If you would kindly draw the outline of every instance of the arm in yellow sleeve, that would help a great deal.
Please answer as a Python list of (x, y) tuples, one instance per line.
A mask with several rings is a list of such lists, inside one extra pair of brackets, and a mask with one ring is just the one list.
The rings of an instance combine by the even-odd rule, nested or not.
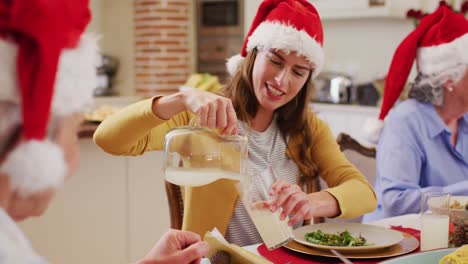
[(309, 121), (313, 131), (313, 136), (311, 150), (313, 160), (318, 167), (320, 177), (324, 179), (330, 188), (324, 190), (334, 196), (338, 202), (340, 207), (341, 213), (338, 217), (343, 218), (353, 218), (372, 211), (376, 209), (377, 203), (376, 196), (374, 191), (367, 180), (345, 157), (326, 123), (315, 116), (311, 116)]
[(95, 143), (105, 151), (114, 155), (140, 155), (147, 151), (162, 149), (166, 133), (173, 128), (188, 124), (190, 119), (190, 114), (185, 111), (175, 115), (171, 119), (167, 120), (162, 119), (153, 114), (152, 108), (153, 100), (158, 100), (159, 98), (155, 97), (132, 104), (126, 107), (105, 119), (99, 126), (95, 132), (93, 138)]

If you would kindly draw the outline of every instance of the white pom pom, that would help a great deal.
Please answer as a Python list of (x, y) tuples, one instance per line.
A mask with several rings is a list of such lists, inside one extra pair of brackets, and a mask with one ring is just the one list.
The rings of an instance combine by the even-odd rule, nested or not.
[[(96, 69), (99, 65), (99, 50), (97, 44), (98, 37), (91, 34), (85, 34), (81, 38), (77, 47), (63, 50), (59, 59), (55, 82), (55, 89), (52, 104), (52, 113), (56, 115), (64, 115), (83, 110), (83, 107), (92, 102), (93, 92), (97, 85), (97, 80)], [(17, 71), (16, 64), (18, 49), (17, 45), (13, 42), (0, 37), (0, 59), (2, 66), (0, 69), (0, 85), (1, 83), (0, 96), (1, 100), (14, 102), (19, 104), (20, 100), (17, 77)]]
[(231, 57), (227, 60), (226, 65), (228, 73), (232, 76), (234, 76), (242, 62), (246, 59), (239, 54), (238, 54)]
[(60, 147), (50, 141), (42, 141), (32, 140), (21, 144), (12, 151), (7, 157), (5, 161), (0, 168), (1, 171), (10, 177), (12, 190), (18, 190), (21, 195), (25, 196), (45, 190), (51, 187), (59, 187), (63, 182), (67, 168), (63, 153)]
[(365, 122), (363, 129), (367, 140), (371, 142), (372, 143), (377, 144), (379, 140), (382, 129), (383, 129), (384, 123), (382, 120), (377, 119), (373, 118), (368, 118)]

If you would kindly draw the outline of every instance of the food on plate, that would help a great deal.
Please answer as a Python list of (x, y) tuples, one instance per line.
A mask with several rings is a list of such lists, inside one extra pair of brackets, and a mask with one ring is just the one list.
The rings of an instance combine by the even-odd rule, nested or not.
[(196, 74), (191, 74), (188, 79), (184, 85), (184, 87), (189, 87), (204, 91), (213, 92), (214, 92), (222, 88), (222, 86), (219, 81), (218, 77), (207, 73), (194, 73)]
[(439, 264), (464, 264), (468, 263), (468, 245), (464, 245), (455, 251), (443, 257), (439, 262)]
[(90, 113), (85, 113), (85, 120), (90, 121), (96, 121), (100, 122), (104, 120), (106, 118), (119, 110), (117, 107), (109, 105), (101, 105)]
[(468, 203), (465, 205), (464, 205), (457, 200), (454, 200), (453, 204), (451, 206), (450, 204), (450, 209), (464, 209), (466, 205), (467, 207), (468, 205)]
[(370, 246), (374, 243), (369, 243), (364, 237), (360, 235), (356, 237), (351, 235), (351, 234), (347, 229), (343, 232), (335, 234), (329, 233), (325, 233), (319, 230), (313, 232), (307, 233), (304, 236), (305, 240), (312, 243), (320, 245), (333, 246), (353, 247), (362, 246)]
[(468, 244), (468, 204), (467, 204), (464, 211), (458, 215), (454, 215), (451, 217), (453, 226), (454, 227), (453, 232), (451, 235), (450, 242), (453, 245), (457, 247), (467, 244)]

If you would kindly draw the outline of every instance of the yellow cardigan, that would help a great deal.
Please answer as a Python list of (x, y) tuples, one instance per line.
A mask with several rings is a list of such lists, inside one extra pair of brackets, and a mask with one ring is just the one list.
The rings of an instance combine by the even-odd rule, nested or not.
[[(325, 190), (335, 197), (339, 204), (341, 212), (340, 218), (352, 218), (375, 210), (377, 202), (374, 191), (364, 176), (345, 158), (327, 125), (312, 113), (308, 119), (313, 131), (312, 143), (309, 147), (309, 153), (313, 161), (318, 167), (320, 177), (324, 179), (330, 188)], [(152, 113), (152, 104), (154, 97), (128, 106), (117, 113), (107, 118), (97, 129), (94, 134), (94, 142), (107, 152), (114, 155), (141, 155), (147, 151), (162, 150), (166, 133), (173, 128), (188, 124), (193, 114), (188, 112), (182, 112), (167, 120), (160, 119)], [(217, 227), (223, 235), (234, 211), (238, 195), (233, 181), (223, 179), (201, 187), (185, 188), (184, 213), (182, 229), (192, 231), (202, 235), (207, 231)], [(301, 141), (292, 136), (288, 143), (291, 153), (284, 153), (289, 156), (297, 157)], [(308, 168), (301, 168), (302, 171)]]

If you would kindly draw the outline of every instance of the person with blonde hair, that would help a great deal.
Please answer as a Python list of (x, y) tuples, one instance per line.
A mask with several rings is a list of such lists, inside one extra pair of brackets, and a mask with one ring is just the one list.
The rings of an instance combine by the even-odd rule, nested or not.
[[(192, 117), (198, 116), (201, 126), (220, 129), (222, 134), (233, 134), (240, 133), (248, 136), (249, 174), (255, 177), (272, 177), (267, 172), (272, 170), (278, 179), (271, 191), (277, 197), (270, 206), (273, 211), (283, 208), (282, 219), (290, 216), (289, 225), (300, 226), (304, 220), (316, 217), (333, 217), (352, 218), (374, 210), (376, 203), (375, 194), (365, 177), (345, 159), (327, 125), (309, 110), (309, 104), (313, 78), (319, 74), (324, 63), (322, 26), (318, 12), (312, 4), (305, 0), (266, 0), (261, 3), (245, 40), (240, 54), (229, 59), (227, 65), (233, 80), (218, 94), (194, 90), (179, 92), (167, 96), (150, 98), (127, 107), (103, 121), (94, 134), (94, 142), (109, 153), (117, 155), (140, 155), (147, 151), (162, 150), (165, 134), (172, 128), (188, 124)], [(216, 226), (229, 242), (242, 246), (262, 242), (261, 238), (239, 199), (233, 181), (220, 180), (205, 186), (185, 188), (185, 203), (182, 229), (202, 234)], [(316, 180), (318, 176), (322, 177), (331, 188), (317, 192), (305, 193), (300, 186), (305, 182)]]

